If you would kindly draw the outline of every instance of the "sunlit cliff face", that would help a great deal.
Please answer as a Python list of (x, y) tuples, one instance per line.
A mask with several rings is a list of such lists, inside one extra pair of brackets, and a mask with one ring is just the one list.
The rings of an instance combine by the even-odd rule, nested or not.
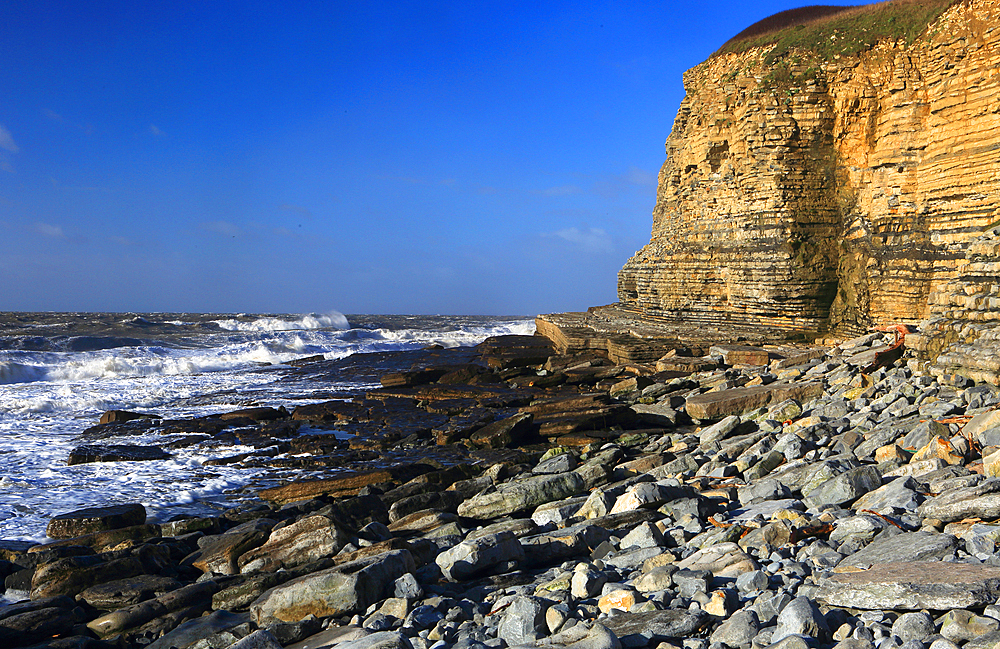
[(965, 249), (1000, 217), (1000, 72), (1000, 0), (976, 0), (950, 8), (914, 44), (884, 42), (857, 56), (820, 61), (806, 54), (788, 56), (777, 64), (764, 65), (764, 49), (715, 57), (685, 74), (686, 95), (666, 144), (667, 159), (661, 169), (650, 243), (629, 260), (619, 275), (619, 301), (650, 315), (716, 324), (747, 323), (792, 329), (859, 332), (872, 324), (929, 317), (968, 263)]

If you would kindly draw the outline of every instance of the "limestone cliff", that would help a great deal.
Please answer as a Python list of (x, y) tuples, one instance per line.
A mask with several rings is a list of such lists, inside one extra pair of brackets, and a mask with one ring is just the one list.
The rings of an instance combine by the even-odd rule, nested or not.
[[(629, 260), (618, 276), (620, 305), (652, 318), (715, 326), (738, 324), (854, 334), (876, 324), (932, 318), (967, 318), (969, 309), (981, 312), (995, 307), (1000, 278), (982, 270), (983, 255), (994, 255), (997, 246), (980, 238), (1000, 217), (1000, 0), (963, 0), (950, 7), (913, 42), (882, 42), (858, 55), (828, 58), (800, 51), (771, 62), (766, 48), (716, 56), (684, 74), (686, 94), (666, 143), (666, 160), (660, 172), (650, 243)], [(967, 255), (976, 241), (983, 252)]]

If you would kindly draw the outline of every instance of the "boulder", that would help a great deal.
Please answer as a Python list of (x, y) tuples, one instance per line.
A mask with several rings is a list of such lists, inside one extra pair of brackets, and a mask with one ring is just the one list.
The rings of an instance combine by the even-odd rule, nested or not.
[(495, 449), (507, 447), (530, 434), (533, 417), (532, 413), (519, 413), (507, 418), (485, 425), (470, 436), (471, 442), (477, 446)]
[(876, 563), (866, 570), (834, 574), (822, 580), (816, 595), (817, 601), (828, 605), (867, 609), (932, 610), (979, 607), (995, 602), (1000, 594), (1000, 568), (983, 565), (934, 561)]
[(585, 487), (585, 480), (576, 471), (559, 474), (534, 476), (523, 480), (498, 485), (496, 491), (480, 494), (464, 501), (458, 508), (458, 514), (465, 517), (484, 520), (497, 518), (579, 494)]
[(315, 514), (273, 531), (263, 545), (243, 553), (237, 560), (239, 571), (244, 573), (265, 571), (272, 572), (284, 567), (292, 567), (325, 557), (334, 555), (348, 542), (348, 537), (330, 517)]
[(710, 616), (703, 611), (674, 610), (673, 609), (640, 613), (623, 613), (610, 617), (603, 621), (608, 630), (618, 637), (623, 647), (643, 647), (663, 641), (686, 638), (692, 636), (710, 621)]
[(100, 556), (93, 555), (63, 558), (37, 567), (32, 577), (30, 596), (34, 599), (64, 595), (74, 596), (87, 589), (98, 584), (119, 579), (134, 577), (145, 573), (145, 568), (138, 558), (131, 556), (108, 560), (104, 560)]
[(50, 519), (46, 532), (47, 537), (55, 539), (63, 539), (76, 537), (95, 532), (103, 531), (144, 524), (146, 520), (146, 511), (143, 505), (139, 503), (134, 503), (113, 506), (88, 508), (58, 515)]
[(321, 617), (351, 615), (365, 611), (370, 605), (385, 597), (388, 589), (401, 576), (416, 569), (412, 555), (406, 550), (395, 550), (371, 557), (343, 564), (330, 569), (308, 574), (270, 589), (260, 596), (250, 607), (251, 619), (261, 627), (277, 622), (294, 622), (310, 614)]
[(182, 584), (175, 579), (158, 575), (136, 575), (138, 576), (98, 584), (86, 589), (79, 594), (78, 598), (97, 609), (108, 610), (113, 610), (134, 604), (180, 588)]
[(144, 601), (106, 614), (88, 622), (87, 628), (100, 638), (108, 638), (129, 629), (138, 627), (150, 621), (173, 611), (201, 604), (205, 609), (209, 607), (212, 595), (220, 589), (214, 581), (205, 581), (189, 585), (161, 595), (153, 599)]
[(526, 557), (520, 541), (510, 532), (499, 533), (464, 541), (441, 553), (434, 560), (446, 578), (455, 581), (459, 581), (491, 569), (499, 565), (505, 565), (522, 561)]
[(793, 399), (803, 403), (817, 398), (823, 394), (823, 383), (803, 383), (799, 384), (777, 384), (742, 387), (699, 394), (688, 398), (686, 402), (686, 413), (695, 420), (706, 420), (719, 419), (728, 415), (741, 415), (773, 403), (779, 403), (788, 399)]
[(922, 531), (918, 531), (879, 538), (852, 555), (848, 556), (837, 565), (841, 568), (856, 567), (865, 568), (878, 563), (914, 562), (938, 559), (953, 556), (960, 541), (953, 535)]
[(199, 550), (186, 557), (183, 563), (193, 566), (206, 573), (210, 572), (227, 575), (240, 574), (238, 559), (251, 550), (264, 544), (276, 522), (271, 519), (262, 518), (249, 521), (230, 530), (223, 534), (203, 537), (199, 541)]
[(83, 445), (71, 450), (66, 464), (71, 466), (85, 463), (104, 462), (137, 461), (151, 461), (169, 459), (171, 454), (155, 446), (123, 445)]

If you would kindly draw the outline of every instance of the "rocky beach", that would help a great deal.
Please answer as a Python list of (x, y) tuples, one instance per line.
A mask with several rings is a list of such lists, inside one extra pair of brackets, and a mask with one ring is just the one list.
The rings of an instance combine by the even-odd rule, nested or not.
[[(157, 428), (242, 437), (262, 450), (229, 462), (313, 467), (315, 474), (266, 489), (222, 514), (148, 524), (138, 503), (68, 512), (49, 521), (49, 543), (3, 542), (5, 588), (31, 597), (0, 609), (3, 646), (127, 647), (684, 647), (688, 649), (770, 647), (991, 647), (1000, 640), (1000, 529), (989, 522), (1000, 516), (1000, 391), (988, 385), (946, 383), (912, 370), (917, 362), (895, 344), (901, 333), (868, 334), (833, 346), (719, 344), (704, 348), (673, 348), (653, 364), (611, 362), (603, 349), (558, 351), (544, 336), (495, 336), (476, 347), (409, 352), (409, 368), (381, 375), (381, 386), (356, 396), (284, 410), (258, 407), (176, 422), (113, 410), (87, 431), (90, 461), (137, 460), (121, 450), (137, 429)], [(337, 361), (304, 359), (301, 372), (328, 373)], [(296, 433), (306, 425), (329, 429), (329, 435)]]
[[(122, 475), (95, 471), (78, 487), (96, 501), (47, 516), (45, 533), (0, 539), (0, 646), (57, 649), (502, 649), (509, 647), (600, 649), (992, 649), (1000, 646), (1000, 116), (1000, 0), (913, 0), (853, 9), (824, 7), (784, 12), (736, 38), (684, 76), (686, 94), (665, 147), (650, 241), (618, 274), (618, 303), (581, 312), (539, 315), (529, 336), (520, 322), (470, 321), (438, 340), (429, 325), (349, 329), (346, 320), (317, 318), (115, 322), (115, 340), (73, 334), (55, 351), (21, 334), (0, 377), (7, 383), (37, 381), (44, 353), (59, 356), (45, 371), (66, 373), (65, 346), (85, 338), (89, 355), (70, 370), (99, 366), (102, 377), (168, 375), (200, 376), (238, 362), (241, 373), (218, 373), (218, 387), (164, 398), (184, 383), (151, 383), (106, 407), (108, 390), (60, 421), (59, 467), (172, 467)], [(10, 504), (5, 517), (38, 516), (54, 469), (41, 445), (2, 451), (36, 472), (14, 486), (41, 493), (33, 506)], [(184, 345), (143, 342), (139, 329), (188, 327)], [(36, 391), (17, 412), (27, 418), (52, 405), (52, 392)], [(116, 483), (147, 484), (158, 493), (145, 504), (139, 490), (116, 492)], [(201, 492), (189, 485), (191, 475), (217, 482)], [(215, 342), (191, 352), (188, 341), (204, 334)], [(80, 396), (60, 383), (60, 399)]]

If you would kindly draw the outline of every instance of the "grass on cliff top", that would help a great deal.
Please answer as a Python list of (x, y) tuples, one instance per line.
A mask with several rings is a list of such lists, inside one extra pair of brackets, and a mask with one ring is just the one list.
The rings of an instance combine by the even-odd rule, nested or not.
[(804, 50), (813, 52), (823, 60), (832, 60), (836, 55), (852, 56), (869, 49), (882, 40), (904, 40), (910, 44), (950, 6), (961, 0), (892, 0), (868, 5), (846, 7), (818, 5), (789, 10), (775, 14), (747, 28), (725, 43), (713, 56), (729, 53), (740, 53), (756, 47), (774, 46), (765, 59), (769, 65), (793, 50)]

